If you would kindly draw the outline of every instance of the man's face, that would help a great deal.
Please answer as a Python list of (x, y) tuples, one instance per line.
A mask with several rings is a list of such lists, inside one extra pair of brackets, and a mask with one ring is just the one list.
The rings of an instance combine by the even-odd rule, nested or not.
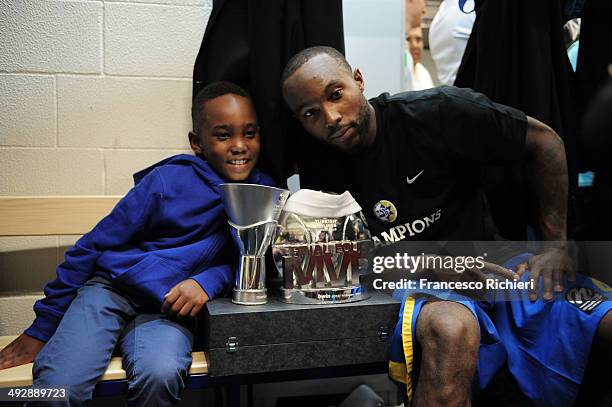
[(203, 157), (223, 178), (229, 181), (242, 181), (246, 180), (256, 164), (259, 155), (260, 145), (259, 130), (255, 110), (251, 101), (247, 98), (232, 94), (227, 94), (207, 101), (199, 108), (204, 109), (203, 118), (196, 133), (191, 132), (189, 136), (192, 149), (196, 154)]
[(295, 116), (301, 123), (306, 131), (318, 139), (333, 145), (344, 151), (356, 151), (368, 144), (368, 132), (370, 124), (370, 114), (371, 108), (363, 93), (364, 85), (362, 76), (357, 69), (353, 75), (346, 67), (340, 66), (338, 62), (326, 54), (321, 54), (314, 57), (304, 64), (289, 77), (283, 85), (283, 93), (286, 101)]
[(407, 39), (409, 47), (409, 51), (412, 57), (413, 61), (415, 65), (421, 61), (423, 48), (423, 36), (421, 27), (416, 27), (409, 30), (407, 34)]

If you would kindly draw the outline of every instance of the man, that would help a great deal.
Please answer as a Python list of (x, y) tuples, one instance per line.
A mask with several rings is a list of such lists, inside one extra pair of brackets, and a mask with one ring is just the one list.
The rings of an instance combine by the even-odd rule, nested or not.
[(360, 165), (350, 168), (355, 174), (352, 187), (361, 206), (383, 213), (377, 209), (388, 209), (391, 217), (375, 216), (367, 209), (368, 220), (376, 240), (393, 242), (417, 236), (422, 240), (476, 240), (484, 238), (483, 209), (479, 193), (478, 168), (484, 164), (504, 164), (519, 160), (524, 154), (533, 172), (534, 186), (540, 199), (540, 226), (546, 240), (565, 241), (566, 197), (567, 174), (563, 143), (549, 127), (513, 108), (492, 103), (483, 95), (464, 89), (450, 87), (390, 96), (386, 93), (368, 102), (363, 95), (364, 81), (358, 68), (353, 72), (341, 54), (329, 47), (313, 47), (300, 52), (287, 65), (282, 80), (285, 100), (305, 129), (316, 138), (353, 155), (353, 162)]
[[(567, 170), (563, 143), (549, 127), (517, 110), (493, 103), (483, 95), (464, 89), (445, 87), (391, 96), (384, 94), (369, 101), (364, 98), (364, 79), (357, 68), (354, 72), (339, 51), (325, 47), (313, 47), (300, 52), (289, 61), (282, 75), (282, 91), (287, 104), (309, 134), (352, 155), (352, 192), (365, 211), (375, 241), (394, 242), (405, 240), (481, 240), (485, 238), (484, 211), (479, 182), (480, 168), (484, 165), (510, 163), (524, 157), (531, 173), (539, 214), (539, 225), (544, 239), (561, 242), (539, 255), (524, 259), (530, 273), (527, 279), (531, 282), (530, 299), (536, 301), (540, 274), (543, 282), (543, 298), (549, 300), (563, 289), (563, 272), (572, 269), (563, 245), (566, 235)], [(419, 376), (413, 399), (414, 405), (468, 405), (470, 398), (470, 388), (476, 368), (480, 337), (475, 311), (456, 302), (434, 301), (421, 304), (413, 337), (422, 350)], [(612, 342), (612, 316), (601, 310), (593, 324)]]

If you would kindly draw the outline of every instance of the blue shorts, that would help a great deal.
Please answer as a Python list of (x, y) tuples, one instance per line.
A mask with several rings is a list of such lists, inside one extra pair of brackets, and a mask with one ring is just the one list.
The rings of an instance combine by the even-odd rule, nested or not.
[[(472, 312), (478, 322), (481, 338), (477, 368), (472, 390), (476, 393), (485, 388), (498, 370), (506, 363), (525, 396), (536, 406), (569, 406), (573, 404), (585, 371), (593, 339), (600, 321), (612, 308), (612, 288), (601, 282), (578, 274), (576, 282), (569, 285), (565, 282), (565, 292), (557, 294), (554, 301), (538, 300), (534, 302), (529, 301), (527, 290), (517, 292), (520, 298), (509, 301), (473, 301), (453, 294), (446, 299), (463, 304)], [(404, 385), (408, 399), (412, 399), (413, 385), (417, 376), (415, 362), (420, 360), (419, 346), (414, 340), (417, 320), (423, 305), (433, 297), (403, 290), (393, 294), (403, 297), (399, 318), (393, 334), (389, 366), (389, 374), (392, 379)], [(528, 258), (529, 253), (514, 257), (503, 265), (511, 269)], [(525, 272), (520, 281), (526, 281), (529, 275)]]

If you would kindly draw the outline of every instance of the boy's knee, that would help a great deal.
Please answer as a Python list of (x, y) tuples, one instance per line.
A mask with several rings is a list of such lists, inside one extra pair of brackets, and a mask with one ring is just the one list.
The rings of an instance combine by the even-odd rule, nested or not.
[(188, 374), (188, 367), (178, 365), (174, 361), (164, 360), (166, 358), (159, 358), (148, 363), (140, 368), (141, 372), (139, 376), (136, 380), (139, 383), (134, 387), (141, 388), (145, 393), (152, 394), (156, 393), (162, 397), (168, 396), (172, 399), (178, 399), (182, 390), (185, 386)]
[(167, 366), (163, 367), (158, 367), (154, 370), (147, 373), (147, 380), (151, 382), (152, 385), (158, 385), (164, 387), (170, 388), (181, 387), (183, 384), (183, 382), (187, 375), (185, 370), (171, 366)]
[(463, 353), (468, 354), (478, 351), (480, 340), (479, 328), (476, 320), (470, 310), (464, 306), (460, 304), (449, 302), (433, 302), (425, 305), (417, 323), (417, 339), (423, 348), (435, 348), (436, 352), (453, 353), (459, 350)]

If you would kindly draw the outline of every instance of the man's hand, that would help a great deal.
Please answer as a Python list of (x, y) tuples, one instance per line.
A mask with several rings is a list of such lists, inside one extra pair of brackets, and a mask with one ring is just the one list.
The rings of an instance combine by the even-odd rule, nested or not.
[(206, 293), (196, 281), (192, 279), (187, 279), (175, 285), (164, 297), (166, 299), (162, 305), (161, 310), (163, 313), (167, 313), (173, 316), (184, 317), (190, 316), (194, 318), (209, 299), (208, 295)]
[(3, 349), (0, 352), (0, 370), (32, 362), (40, 350), (46, 343), (22, 333), (14, 340)]
[(543, 297), (546, 301), (553, 299), (553, 292), (558, 293), (563, 291), (563, 275), (566, 274), (569, 282), (575, 282), (575, 264), (565, 248), (547, 248), (540, 254), (532, 256), (528, 261), (517, 266), (517, 273), (520, 277), (527, 269), (531, 270), (529, 278), (532, 286), (529, 293), (529, 297), (531, 301), (537, 300), (537, 296), (539, 284), (539, 277), (542, 276), (543, 288)]
[(567, 229), (568, 174), (564, 142), (549, 126), (529, 116), (528, 121), (525, 145), (528, 159), (526, 163), (529, 171), (528, 176), (537, 199), (539, 230), (544, 241), (561, 242), (560, 247), (549, 247), (540, 254), (532, 257), (527, 263), (518, 266), (517, 273), (522, 275), (529, 267), (532, 286), (529, 295), (531, 301), (536, 301), (540, 274), (543, 281), (543, 298), (550, 301), (553, 297), (553, 290), (558, 293), (563, 290), (563, 274), (568, 274), (568, 281), (575, 281), (575, 266), (568, 252)]

